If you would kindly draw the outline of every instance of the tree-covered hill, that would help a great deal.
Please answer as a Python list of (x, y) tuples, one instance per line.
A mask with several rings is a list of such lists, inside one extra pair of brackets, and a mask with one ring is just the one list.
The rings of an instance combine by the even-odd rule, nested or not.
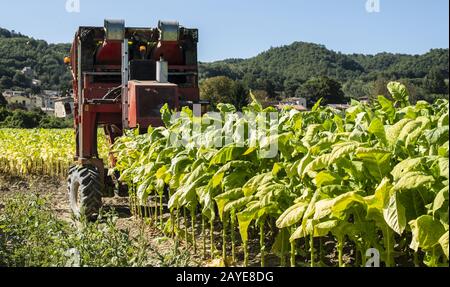
[[(413, 98), (431, 100), (440, 97), (448, 97), (449, 58), (448, 49), (433, 49), (422, 55), (414, 55), (383, 53), (372, 55), (353, 54), (349, 55), (329, 50), (325, 46), (311, 43), (297, 42), (290, 45), (272, 48), (252, 58), (246, 59), (230, 59), (208, 63), (200, 63), (200, 79), (203, 81), (209, 78), (226, 76), (247, 89), (262, 91), (269, 98), (279, 98), (303, 95), (318, 90), (334, 90), (333, 86), (341, 90), (347, 98), (365, 97), (384, 92), (387, 81), (400, 80), (410, 88)], [(38, 40), (0, 28), (0, 90), (14, 88), (34, 90), (39, 89), (31, 84), (31, 79), (20, 72), (24, 67), (31, 67), (34, 72), (32, 78), (41, 81), (41, 89), (50, 89), (63, 90), (70, 89), (70, 72), (63, 62), (63, 58), (69, 53), (70, 44), (49, 44), (43, 40)], [(311, 97), (317, 98), (320, 94)]]
[[(70, 44), (48, 44), (46, 41), (38, 40), (0, 28), (0, 89), (20, 88), (21, 89), (32, 89), (32, 79), (41, 80), (41, 89), (66, 89), (70, 87), (70, 72), (63, 62), (64, 57), (68, 55), (70, 48)], [(26, 76), (20, 72), (25, 67), (31, 67), (34, 73), (32, 76)]]
[[(449, 64), (448, 49), (433, 49), (422, 55), (412, 55), (385, 53), (374, 55), (366, 55), (358, 54), (348, 55), (330, 50), (322, 45), (300, 42), (296, 42), (290, 45), (272, 48), (250, 59), (234, 59), (200, 64), (201, 79), (218, 76), (226, 76), (235, 80), (243, 80), (249, 88), (265, 90), (268, 94), (273, 96), (281, 94), (285, 96), (293, 96), (299, 93), (303, 84), (312, 79), (323, 77), (328, 77), (340, 82), (347, 96), (354, 97), (370, 96), (371, 91), (376, 90), (377, 86), (384, 86), (376, 81), (402, 80), (413, 86), (415, 93), (420, 99), (432, 94), (448, 94), (448, 84)], [(430, 85), (429, 81), (436, 82)]]

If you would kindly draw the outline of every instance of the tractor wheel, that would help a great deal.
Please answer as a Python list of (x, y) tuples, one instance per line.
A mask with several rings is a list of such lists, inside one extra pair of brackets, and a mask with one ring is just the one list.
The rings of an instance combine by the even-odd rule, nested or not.
[(100, 175), (97, 168), (93, 166), (87, 165), (85, 166), (75, 166), (69, 169), (68, 182), (69, 203), (72, 211), (76, 218), (84, 216), (89, 219), (95, 218), (98, 214), (99, 210), (102, 205), (102, 185)]

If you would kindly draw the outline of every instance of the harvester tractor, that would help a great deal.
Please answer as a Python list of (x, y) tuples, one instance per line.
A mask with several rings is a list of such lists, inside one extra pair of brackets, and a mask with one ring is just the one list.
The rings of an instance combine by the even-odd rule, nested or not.
[(68, 182), (69, 202), (75, 216), (96, 217), (102, 204), (102, 197), (109, 197), (115, 194), (124, 195), (124, 188), (118, 181), (118, 175), (107, 170), (115, 165), (114, 155), (110, 154), (108, 159), (100, 159), (97, 147), (97, 130), (102, 127), (110, 145), (128, 129), (139, 129), (140, 133), (145, 133), (149, 126), (157, 127), (163, 125), (160, 115), (160, 110), (166, 103), (171, 110), (179, 110), (185, 106), (191, 107), (199, 101), (197, 49), (198, 37), (198, 30), (185, 28), (172, 21), (159, 21), (157, 28), (139, 28), (125, 27), (124, 20), (105, 20), (104, 27), (80, 27), (75, 35), (70, 54), (65, 61), (71, 68), (73, 78), (74, 120), (76, 143), (75, 165), (69, 169)]

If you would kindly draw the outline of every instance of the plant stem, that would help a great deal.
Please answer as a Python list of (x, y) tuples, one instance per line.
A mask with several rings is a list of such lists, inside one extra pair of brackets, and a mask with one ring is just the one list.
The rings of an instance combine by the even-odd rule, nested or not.
[(414, 252), (414, 266), (416, 267), (420, 267), (419, 259), (418, 254), (418, 252)]
[(206, 239), (205, 224), (206, 226), (205, 219), (205, 218), (202, 214), (202, 233), (203, 249), (203, 258), (206, 259)]
[(227, 214), (224, 213), (223, 216), (223, 220), (222, 237), (222, 257), (225, 263), (226, 257), (226, 249), (227, 241), (226, 237), (227, 221)]
[(236, 261), (235, 254), (235, 234), (234, 230), (235, 226), (235, 212), (234, 208), (231, 212), (231, 236), (232, 254), (232, 261), (234, 262)]
[(312, 233), (310, 236), (310, 257), (311, 263), (310, 261), (311, 267), (314, 267), (314, 238)]
[(295, 267), (296, 265), (296, 260), (295, 256), (296, 254), (296, 242), (297, 241), (293, 240), (291, 241), (290, 242), (290, 263), (291, 267)]
[(214, 256), (214, 221), (212, 216), (211, 215), (210, 224), (210, 252), (211, 260)]
[(171, 226), (171, 237), (174, 238), (175, 236), (175, 220), (173, 212), (173, 210), (170, 210), (170, 214)]
[(161, 194), (163, 193), (159, 194), (159, 203), (160, 207), (159, 205), (160, 215), (159, 213), (160, 221), (160, 226), (162, 230), (163, 228), (163, 194)]
[(388, 226), (385, 227), (385, 232), (384, 237), (385, 235), (386, 260), (386, 267), (391, 267), (391, 241), (390, 239), (391, 233)]
[(176, 223), (177, 227), (176, 232), (176, 238), (179, 238), (180, 228), (180, 211), (177, 207), (176, 212)]
[(189, 244), (188, 237), (188, 225), (187, 220), (186, 209), (187, 208), (183, 207), (183, 212), (184, 224), (184, 228), (185, 238), (186, 244)]
[(158, 204), (156, 199), (157, 197), (157, 192), (155, 191), (154, 207), (155, 214), (154, 215), (154, 221), (156, 227), (158, 223)]
[(340, 235), (338, 238), (337, 236), (337, 241), (338, 257), (339, 267), (343, 267), (343, 257), (342, 259), (343, 251), (343, 239)]
[(280, 230), (281, 234), (281, 259), (280, 263), (281, 267), (285, 267), (286, 266), (285, 249), (285, 242), (284, 233), (285, 235), (284, 229), (282, 229)]
[(260, 226), (260, 245), (261, 263), (261, 267), (265, 267), (265, 242), (264, 225), (264, 219), (261, 219)]
[(243, 242), (244, 254), (244, 267), (247, 267), (248, 265), (248, 242), (246, 241)]
[(191, 217), (192, 239), (193, 244), (194, 248), (194, 254), (198, 253), (197, 252), (196, 240), (195, 235), (195, 228), (196, 220), (195, 211), (193, 208), (191, 211)]

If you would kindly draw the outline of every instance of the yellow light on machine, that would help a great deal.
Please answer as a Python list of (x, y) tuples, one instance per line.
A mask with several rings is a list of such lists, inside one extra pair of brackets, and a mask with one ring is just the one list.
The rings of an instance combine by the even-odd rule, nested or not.
[(69, 57), (65, 57), (64, 60), (64, 64), (68, 65), (69, 64), (71, 63), (71, 58)]

